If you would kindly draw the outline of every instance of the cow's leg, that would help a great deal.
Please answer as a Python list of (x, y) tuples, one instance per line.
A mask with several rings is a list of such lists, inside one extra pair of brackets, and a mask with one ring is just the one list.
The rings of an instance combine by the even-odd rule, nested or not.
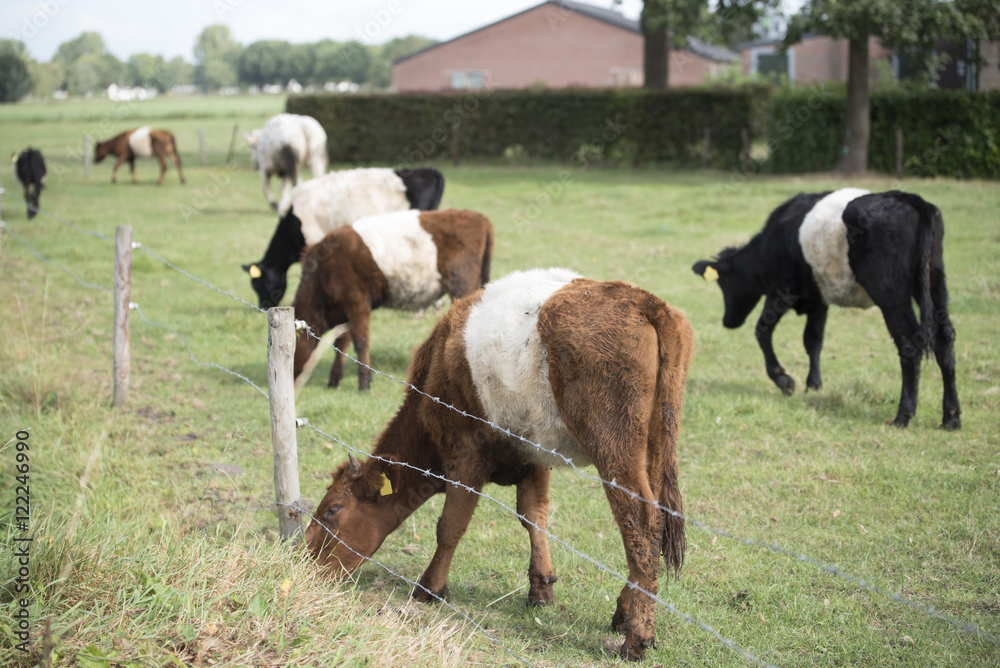
[(823, 344), (825, 326), (828, 313), (828, 306), (824, 304), (820, 308), (808, 313), (806, 325), (803, 336), (803, 342), (809, 358), (809, 371), (806, 383), (807, 389), (819, 390), (822, 386), (820, 367), (820, 357)]
[(954, 343), (956, 334), (948, 313), (948, 298), (944, 274), (943, 270), (931, 269), (931, 295), (935, 310), (934, 316), (935, 330), (933, 338), (933, 348), (936, 360), (941, 370), (943, 382), (943, 407), (942, 428), (949, 430), (961, 428), (960, 409), (955, 379), (955, 366)]
[(795, 382), (793, 378), (785, 373), (774, 352), (772, 340), (774, 330), (781, 318), (788, 309), (787, 303), (777, 297), (773, 292), (766, 296), (764, 307), (756, 327), (756, 336), (760, 347), (764, 355), (766, 370), (769, 377), (781, 390), (786, 395), (794, 394)]
[(371, 380), (371, 374), (369, 352), (369, 333), (371, 312), (369, 307), (363, 303), (349, 310), (347, 314), (349, 323), (351, 328), (349, 334), (352, 340), (357, 360), (360, 362), (358, 370), (358, 391), (369, 391)]
[(129, 158), (128, 159), (129, 167), (130, 169), (131, 181), (133, 184), (137, 183), (135, 172), (135, 160), (134, 156)]
[(111, 181), (114, 185), (117, 181), (117, 172), (120, 167), (125, 161), (125, 157), (118, 157), (113, 168)]
[[(437, 547), (431, 562), (420, 579), (419, 586), (413, 591), (413, 597), (422, 602), (430, 602), (447, 596), (447, 576), (456, 549), (467, 528), (478, 502), (479, 495), (462, 488), (448, 483), (445, 492), (446, 496), (442, 513), (437, 524)], [(477, 492), (481, 489), (481, 485), (469, 485)], [(453, 472), (449, 472), (448, 478), (457, 478)]]
[(351, 339), (350, 332), (346, 332), (335, 340), (334, 344), (335, 348), (335, 358), (330, 371), (328, 382), (328, 387), (334, 388), (338, 387), (343, 377), (345, 357), (341, 351), (345, 351)]
[(900, 361), (902, 376), (901, 396), (896, 417), (890, 423), (896, 426), (906, 427), (916, 411), (921, 356), (924, 352), (915, 343), (921, 330), (911, 306), (908, 304), (882, 308), (883, 316), (890, 333), (896, 345)]
[(552, 584), (557, 581), (551, 559), (545, 530), (547, 523), (549, 500), (550, 469), (545, 466), (534, 466), (529, 474), (517, 484), (517, 512), (522, 518), (521, 523), (528, 532), (531, 548), (531, 555), (529, 565), (529, 580), (530, 586), (527, 600), (529, 605), (543, 605), (551, 603), (554, 599)]
[(183, 173), (179, 156), (175, 150), (170, 151), (170, 156), (179, 174), (181, 185), (186, 183)]
[(156, 154), (156, 156), (160, 166), (161, 170), (159, 178), (156, 183), (156, 185), (162, 185), (165, 174), (167, 167), (166, 157), (163, 151), (161, 151)]
[(278, 205), (274, 198), (270, 184), (271, 175), (267, 170), (262, 167), (259, 172), (260, 176), (261, 186), (263, 192), (269, 205), (273, 210), (277, 210)]
[(29, 182), (24, 184), (23, 183), (24, 197), (26, 204), (27, 216), (29, 220), (34, 217), (36, 213), (34, 210), (37, 206), (37, 200), (34, 199), (32, 195)]

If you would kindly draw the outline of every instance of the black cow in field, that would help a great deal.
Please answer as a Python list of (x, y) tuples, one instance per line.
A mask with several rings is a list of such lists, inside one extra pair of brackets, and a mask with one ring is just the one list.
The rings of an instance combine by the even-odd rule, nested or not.
[(27, 206), (27, 215), (30, 220), (35, 216), (39, 208), (39, 199), (47, 169), (44, 159), (40, 151), (29, 147), (15, 156), (17, 179), (22, 183), (24, 190), (24, 195)]
[[(821, 381), (819, 362), (829, 304), (865, 308), (878, 305), (898, 350), (902, 372), (902, 390), (897, 414), (892, 424), (905, 428), (916, 410), (921, 357), (932, 349), (942, 373), (944, 387), (942, 428), (960, 429), (960, 410), (955, 383), (954, 330), (948, 314), (948, 300), (943, 259), (943, 221), (939, 209), (918, 196), (897, 191), (875, 194), (854, 188), (827, 193), (797, 195), (772, 212), (763, 230), (742, 248), (725, 248), (713, 261), (701, 260), (692, 269), (707, 280), (718, 280), (725, 301), (724, 327), (739, 328), (763, 295), (766, 301), (755, 332), (764, 355), (767, 373), (785, 395), (793, 394), (795, 383), (778, 362), (772, 346), (772, 334), (780, 318), (790, 309), (807, 318), (803, 339), (810, 361), (806, 389), (820, 389)], [(910, 300), (916, 299), (922, 316), (918, 322)]]

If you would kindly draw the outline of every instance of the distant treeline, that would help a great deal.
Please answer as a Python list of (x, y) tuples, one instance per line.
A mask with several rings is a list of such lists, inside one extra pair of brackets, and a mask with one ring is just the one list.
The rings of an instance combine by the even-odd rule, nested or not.
[(102, 37), (96, 32), (86, 32), (60, 45), (50, 62), (40, 64), (29, 57), (22, 41), (13, 39), (0, 40), (0, 63), (8, 65), (0, 69), (0, 101), (16, 100), (28, 94), (47, 97), (59, 89), (75, 95), (102, 90), (110, 85), (155, 87), (163, 92), (178, 84), (193, 84), (207, 91), (215, 91), (222, 88), (287, 84), (291, 78), (304, 85), (348, 81), (373, 89), (388, 87), (391, 82), (391, 61), (435, 43), (432, 39), (415, 36), (396, 38), (382, 45), (366, 45), (356, 41), (340, 42), (325, 40), (309, 44), (297, 44), (276, 40), (257, 41), (246, 46), (236, 43), (226, 25), (213, 25), (204, 29), (195, 42), (192, 63), (179, 56), (167, 61), (163, 56), (144, 53), (134, 54), (124, 61), (109, 53)]

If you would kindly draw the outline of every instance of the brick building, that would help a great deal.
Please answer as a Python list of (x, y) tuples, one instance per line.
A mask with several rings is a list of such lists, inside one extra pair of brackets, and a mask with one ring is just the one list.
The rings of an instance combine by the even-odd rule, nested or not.
[[(781, 53), (781, 39), (760, 40), (739, 45), (744, 75), (755, 73), (787, 76), (790, 83), (820, 83), (828, 81), (846, 81), (848, 74), (848, 41), (821, 35), (810, 35)], [(939, 74), (937, 84), (942, 89), (990, 90), (1000, 88), (1000, 50), (997, 43), (983, 43), (978, 46), (980, 57), (986, 61), (977, 68), (974, 64), (975, 44), (957, 46), (941, 42), (937, 50), (948, 54), (947, 62)], [(884, 47), (876, 37), (869, 37), (869, 77), (873, 80), (877, 78), (878, 62), (885, 63), (882, 71), (891, 72), (896, 79), (912, 76), (913, 65), (905, 57), (901, 57), (891, 49)]]
[[(393, 62), (393, 89), (398, 92), (478, 88), (487, 85), (498, 88), (551, 87), (635, 87), (643, 84), (643, 37), (637, 21), (631, 20), (614, 11), (582, 3), (559, 0), (542, 4)], [(683, 86), (701, 83), (721, 66), (740, 58), (733, 52), (689, 38), (687, 49), (670, 52), (670, 86)]]

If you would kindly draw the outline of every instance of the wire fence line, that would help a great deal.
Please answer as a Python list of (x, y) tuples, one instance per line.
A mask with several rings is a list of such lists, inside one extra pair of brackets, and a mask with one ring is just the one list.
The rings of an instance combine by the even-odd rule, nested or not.
[[(780, 546), (738, 536), (725, 530), (712, 527), (700, 521), (683, 515), (620, 485), (615, 481), (607, 481), (585, 472), (560, 453), (546, 448), (485, 419), (461, 410), (436, 397), (426, 393), (406, 381), (367, 365), (306, 328), (308, 334), (357, 364), (364, 366), (376, 374), (397, 382), (443, 406), (464, 416), (483, 423), (503, 434), (559, 458), (583, 477), (623, 491), (633, 498), (652, 505), (685, 521), (702, 530), (733, 540), (747, 546), (762, 548), (787, 557), (816, 567), (831, 575), (841, 578), (863, 589), (909, 607), (950, 624), (961, 630), (1000, 647), (1000, 639), (976, 625), (944, 614), (934, 606), (910, 599), (898, 593), (871, 584), (864, 579), (846, 572), (838, 566)], [(264, 310), (191, 274), (150, 250), (136, 244), (157, 260), (194, 281), (264, 314)], [(170, 331), (179, 337), (188, 349), (193, 361), (200, 366), (212, 366), (244, 380), (266, 397), (265, 392), (244, 376), (214, 363), (199, 362), (188, 344), (175, 330), (149, 321), (139, 310), (140, 318), (149, 325)], [(85, 282), (69, 269), (46, 258), (21, 236), (11, 232), (7, 231), (20, 241), (39, 259), (55, 266), (73, 276), (82, 286), (110, 293), (108, 289)], [(80, 232), (107, 240), (106, 235), (86, 230), (52, 215), (44, 214)], [(595, 565), (604, 566), (545, 531), (551, 538)], [(353, 448), (309, 424), (316, 431), (355, 452), (373, 456)], [(645, 592), (670, 611), (683, 617), (687, 615), (652, 595)], [(742, 651), (736, 645), (716, 634), (720, 642), (735, 651)], [(517, 513), (494, 498), (480, 493), (522, 519)], [(463, 483), (430, 474), (452, 484), (468, 489)], [(749, 655), (744, 658), (759, 664), (760, 660)], [(628, 582), (627, 578), (609, 570), (613, 575)], [(714, 629), (706, 625), (702, 629), (714, 633)], [(700, 626), (700, 622), (691, 617), (690, 622)]]
[(103, 286), (90, 283), (84, 280), (72, 270), (65, 266), (45, 256), (26, 239), (22, 236), (12, 231), (9, 226), (5, 226), (4, 229), (8, 235), (19, 241), (23, 245), (38, 259), (44, 263), (54, 266), (70, 276), (78, 283), (82, 286), (89, 289), (103, 292), (109, 294), (113, 294), (112, 290)]
[[(738, 653), (746, 660), (766, 668), (775, 668), (771, 664), (767, 664), (731, 640), (723, 636), (713, 627), (680, 610), (621, 574), (564, 541), (518, 512), (505, 503), (487, 493), (475, 489), (459, 481), (455, 481), (426, 469), (422, 469), (407, 462), (393, 460), (360, 450), (308, 423), (307, 427), (356, 454), (361, 454), (385, 463), (411, 469), (426, 477), (433, 478), (462, 489), (492, 502), (521, 521), (533, 527), (578, 557), (590, 563), (600, 570), (625, 583), (628, 587), (644, 594), (670, 612), (712, 634), (721, 644)], [(364, 559), (368, 559), (337, 538), (345, 547)], [(327, 533), (333, 534), (321, 523)], [(426, 588), (420, 588), (431, 593)]]
[(325, 532), (344, 547), (367, 562), (377, 565), (391, 575), (413, 587), (420, 589), (453, 611), (471, 624), (483, 634), (524, 665), (533, 665), (468, 615), (439, 595), (431, 591), (422, 585), (393, 570), (380, 561), (362, 554), (346, 543), (321, 523), (307, 510), (298, 506), (297, 502), (291, 504), (276, 502), (276, 505), (284, 507), (307, 516), (322, 527)]

